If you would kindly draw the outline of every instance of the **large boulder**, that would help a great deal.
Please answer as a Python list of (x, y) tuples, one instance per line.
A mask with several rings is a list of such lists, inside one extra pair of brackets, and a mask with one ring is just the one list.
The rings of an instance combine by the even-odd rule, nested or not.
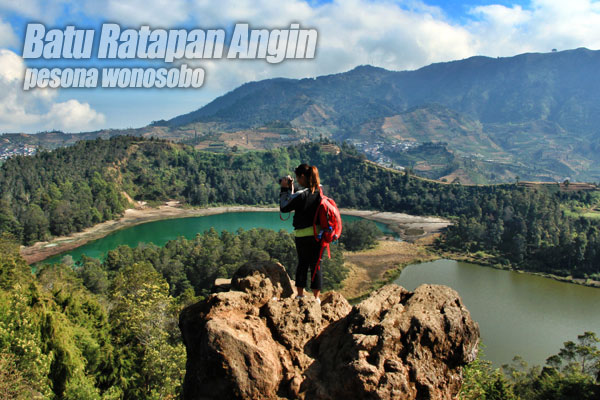
[(249, 262), (240, 267), (234, 274), (231, 280), (231, 290), (241, 291), (252, 294), (255, 297), (269, 299), (273, 297), (291, 297), (294, 292), (290, 279), (284, 267), (279, 263), (268, 261), (258, 261), (256, 262)]
[(310, 295), (300, 300), (294, 299), (290, 281), (282, 266), (276, 263), (245, 264), (232, 278), (231, 291), (212, 294), (206, 299), (183, 310), (180, 316), (180, 327), (188, 355), (183, 399), (280, 399), (284, 398), (329, 399), (345, 398), (350, 399), (453, 399), (461, 388), (461, 368), (476, 357), (479, 339), (479, 329), (455, 291), (445, 286), (422, 285), (412, 293), (396, 285), (386, 285), (352, 308), (339, 293), (331, 292), (324, 294), (320, 306)]

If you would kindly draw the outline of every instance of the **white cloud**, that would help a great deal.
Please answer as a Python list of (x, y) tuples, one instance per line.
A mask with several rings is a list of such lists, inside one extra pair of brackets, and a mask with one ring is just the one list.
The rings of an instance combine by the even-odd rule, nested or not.
[[(511, 7), (495, 4), (474, 7), (462, 22), (448, 20), (442, 8), (426, 4), (428, 0), (334, 0), (330, 3), (320, 4), (302, 0), (220, 0), (217, 4), (212, 0), (109, 0), (102, 2), (91, 0), (19, 0), (0, 0), (0, 9), (43, 20), (52, 20), (62, 12), (74, 17), (80, 14), (99, 21), (114, 21), (126, 26), (135, 26), (146, 23), (156, 27), (173, 27), (185, 24), (206, 28), (229, 27), (238, 22), (248, 22), (254, 27), (284, 27), (295, 21), (318, 29), (320, 34), (318, 59), (312, 62), (315, 66), (304, 64), (298, 69), (289, 61), (284, 62), (289, 68), (288, 76), (296, 76), (297, 71), (306, 69), (308, 74), (339, 72), (363, 63), (370, 63), (392, 69), (416, 68), (434, 62), (463, 58), (476, 54), (491, 55), (513, 55), (523, 51), (548, 51), (552, 48), (600, 47), (600, 2), (589, 0), (533, 0), (526, 6), (515, 5)], [(265, 66), (250, 66), (250, 71), (254, 70), (257, 78), (270, 69), (278, 72), (286, 68), (262, 68)], [(239, 76), (248, 77), (249, 63), (236, 63)], [(0, 23), (0, 33), (11, 26)], [(0, 35), (13, 41), (15, 36)], [(224, 67), (229, 72), (237, 69)]]
[(104, 116), (92, 109), (88, 103), (81, 103), (76, 100), (71, 99), (64, 102), (52, 104), (48, 113), (53, 124), (59, 124), (61, 128), (67, 131), (78, 131), (85, 130), (81, 127), (97, 126), (103, 124), (105, 120)]
[(22, 79), (25, 66), (23, 59), (12, 51), (0, 49), (0, 132), (37, 131), (51, 129), (59, 129), (67, 131), (81, 131), (100, 128), (106, 123), (104, 115), (94, 110), (86, 103), (82, 103), (76, 100), (68, 100), (64, 102), (56, 102), (57, 89), (36, 89), (26, 92), (22, 90)]
[(0, 18), (0, 47), (4, 47), (17, 46), (19, 42), (14, 32), (12, 27), (9, 23), (5, 22)]
[[(303, 27), (316, 28), (319, 32), (319, 56), (313, 63), (320, 65), (316, 69), (322, 73), (338, 72), (359, 64), (372, 63), (392, 69), (402, 69), (418, 67), (425, 63), (464, 57), (472, 51), (468, 32), (459, 26), (454, 26), (443, 19), (441, 10), (416, 1), (404, 2), (357, 0), (337, 0), (331, 3), (310, 7), (305, 1), (293, 0), (221, 0), (218, 8), (209, 0), (193, 1), (196, 21), (202, 26), (229, 26), (235, 22), (248, 21), (253, 28), (266, 27), (287, 27), (292, 21), (300, 22)], [(288, 66), (295, 62), (287, 60)]]
[(525, 9), (519, 6), (507, 7), (499, 5), (478, 6), (472, 9), (471, 14), (475, 19), (468, 24), (467, 28), (478, 43), (477, 50), (479, 54), (494, 56), (510, 56), (525, 52), (547, 52), (554, 48), (561, 50), (583, 47), (595, 49), (600, 48), (600, 3), (596, 1), (584, 0), (573, 0), (566, 2), (562, 0), (532, 0), (529, 8)]
[(497, 5), (480, 6), (474, 7), (471, 11), (471, 13), (476, 15), (478, 14), (484, 17), (490, 23), (501, 26), (520, 24), (527, 22), (531, 17), (531, 12), (523, 10), (521, 6), (516, 5), (511, 8), (501, 5)]
[(394, 70), (412, 69), (434, 62), (460, 59), (472, 55), (475, 42), (467, 30), (445, 21), (439, 8), (426, 6), (420, 2), (410, 2), (410, 7), (403, 7), (393, 2), (383, 1), (375, 2), (367, 0), (340, 0), (312, 8), (302, 1), (292, 0), (283, 1), (267, 0), (221, 0), (218, 10), (206, 0), (199, 0), (194, 3), (199, 26), (206, 26), (209, 21), (215, 21), (210, 26), (227, 26), (234, 22), (249, 21), (251, 28), (268, 27), (287, 27), (293, 21), (301, 22), (301, 28), (316, 28), (319, 34), (316, 58), (312, 60), (286, 60), (279, 64), (273, 65), (261, 60), (246, 61), (234, 60), (200, 60), (194, 63), (206, 68), (205, 90), (222, 93), (235, 88), (244, 82), (280, 76), (294, 78), (307, 77), (342, 72), (361, 64), (371, 64)]
[(15, 12), (19, 14), (31, 17), (38, 17), (42, 5), (40, 1), (36, 0), (23, 0), (19, 1), (7, 0), (0, 0), (0, 9), (11, 12)]
[(241, 0), (237, 1), (233, 0), (220, 0), (217, 5), (213, 0), (192, 0), (193, 19), (205, 27), (227, 26), (235, 22), (247, 22), (256, 27), (267, 27), (284, 26), (292, 21), (307, 21), (314, 13), (314, 9), (304, 1), (298, 0)]
[(9, 82), (13, 82), (23, 79), (24, 65), (22, 58), (14, 53), (8, 50), (0, 50), (0, 68), (1, 78), (5, 81)]
[(36, 22), (43, 22), (52, 23), (63, 11), (63, 7), (68, 6), (73, 0), (4, 0), (0, 0), (0, 10), (16, 13), (27, 17), (36, 19)]
[(331, 3), (318, 10), (315, 24), (320, 27), (322, 50), (321, 55), (329, 49), (337, 49), (346, 53), (347, 63), (351, 65), (368, 63), (396, 70), (416, 68), (434, 62), (464, 58), (472, 53), (472, 39), (467, 31), (460, 26), (456, 26), (438, 17), (440, 13), (431, 8), (405, 9), (394, 3), (385, 1), (375, 2), (364, 0), (350, 0)]
[[(600, 48), (600, 1), (584, 0), (531, 0), (530, 4), (509, 6), (494, 4), (474, 7), (461, 20), (451, 20), (440, 7), (427, 5), (428, 0), (336, 0), (322, 4), (301, 0), (221, 0), (217, 3), (211, 0), (109, 0), (102, 2), (91, 0), (19, 0), (0, 0), (0, 8), (44, 21), (53, 20), (64, 10), (67, 14), (65, 20), (83, 15), (92, 23), (112, 20), (125, 26), (136, 26), (147, 23), (154, 27), (196, 26), (203, 28), (230, 28), (237, 22), (248, 22), (252, 28), (288, 27), (291, 22), (299, 22), (303, 28), (316, 28), (319, 33), (317, 54), (315, 60), (286, 60), (274, 66), (263, 60), (198, 60), (191, 63), (206, 68), (205, 88), (198, 90), (198, 106), (246, 82), (280, 76), (294, 78), (309, 77), (346, 71), (360, 64), (371, 64), (394, 70), (415, 69), (432, 63), (466, 58), (475, 55), (510, 56), (525, 52), (547, 52), (554, 48), (561, 50), (585, 46), (594, 49)], [(60, 119), (61, 126), (78, 125), (85, 121), (76, 115), (87, 115), (95, 122), (102, 120), (102, 116), (81, 102), (76, 104), (65, 102), (54, 108), (54, 115), (64, 115)], [(40, 121), (31, 126), (46, 126), (52, 122), (41, 117), (53, 109), (52, 101), (43, 96), (53, 96), (55, 92), (35, 91), (25, 109), (24, 120), (37, 116)], [(163, 91), (160, 95), (140, 101), (177, 101), (177, 94)], [(102, 91), (102, 96), (118, 102), (119, 91)], [(41, 114), (32, 104), (45, 104), (45, 111)], [(11, 28), (0, 20), (0, 38), (4, 38), (2, 29)], [(3, 70), (0, 74), (4, 80), (9, 73)], [(0, 94), (4, 104), (9, 95)], [(66, 118), (63, 111), (74, 117)], [(156, 120), (156, 114), (147, 118)]]
[(166, 28), (176, 26), (188, 20), (190, 16), (190, 5), (188, 1), (184, 0), (130, 0), (126, 1), (118, 0), (109, 0), (100, 2), (96, 0), (85, 0), (74, 7), (80, 7), (82, 11), (93, 16), (99, 16), (102, 20), (118, 22), (126, 26), (138, 26), (144, 24), (149, 24), (156, 28), (161, 27)]

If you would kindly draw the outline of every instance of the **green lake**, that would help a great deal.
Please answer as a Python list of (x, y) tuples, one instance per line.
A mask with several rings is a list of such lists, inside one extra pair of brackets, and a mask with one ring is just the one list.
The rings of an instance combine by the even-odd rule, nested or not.
[(396, 282), (410, 291), (424, 283), (447, 285), (455, 289), (460, 295), (474, 320), (479, 324), (484, 347), (485, 358), (493, 362), (496, 367), (511, 362), (514, 355), (521, 355), (529, 364), (543, 365), (547, 357), (557, 353), (566, 340), (577, 341), (577, 336), (586, 331), (593, 331), (600, 335), (600, 289), (567, 283), (528, 274), (494, 269), (473, 264), (443, 259), (406, 267)]
[[(278, 231), (282, 229), (289, 231), (293, 230), (291, 218), (283, 222), (277, 212), (235, 212), (204, 216), (169, 219), (145, 223), (113, 232), (106, 236), (64, 253), (46, 259), (41, 263), (50, 263), (59, 262), (65, 255), (71, 255), (75, 262), (79, 260), (82, 254), (91, 257), (103, 259), (109, 251), (116, 248), (120, 245), (136, 246), (140, 243), (152, 243), (159, 246), (163, 246), (169, 241), (181, 236), (190, 239), (195, 237), (197, 233), (202, 233), (213, 227), (219, 232), (224, 230), (234, 232), (240, 229), (248, 230), (254, 228), (265, 228)], [(385, 225), (376, 221), (377, 226), (387, 235), (396, 235)], [(361, 217), (342, 215), (342, 221), (353, 221), (362, 219)], [(283, 218), (288, 218), (288, 214), (284, 214)]]

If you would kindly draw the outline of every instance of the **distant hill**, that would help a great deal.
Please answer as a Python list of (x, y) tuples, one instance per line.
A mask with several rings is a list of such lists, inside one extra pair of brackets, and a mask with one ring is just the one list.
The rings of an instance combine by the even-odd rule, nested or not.
[[(529, 180), (561, 181), (568, 177), (574, 180), (600, 181), (600, 52), (582, 48), (560, 52), (524, 54), (506, 58), (473, 57), (463, 60), (433, 64), (414, 71), (392, 71), (370, 66), (360, 66), (348, 72), (306, 79), (287, 79), (279, 78), (247, 83), (220, 97), (198, 110), (127, 133), (145, 136), (157, 136), (217, 150), (236, 148), (270, 148), (323, 137), (353, 141), (359, 148), (376, 144), (373, 159), (379, 154), (399, 164), (403, 157), (383, 154), (391, 145), (404, 142), (419, 145), (427, 142), (442, 143), (452, 155), (442, 169), (435, 167), (424, 153), (420, 169), (440, 172), (430, 174), (432, 178), (459, 177), (465, 183), (512, 181), (518, 177)], [(100, 131), (98, 135), (116, 135), (122, 131)], [(439, 151), (431, 155), (439, 163)]]
[(600, 63), (600, 52), (582, 49), (541, 54), (526, 54), (505, 58), (472, 57), (464, 60), (433, 64), (415, 71), (394, 72), (370, 66), (360, 66), (348, 72), (309, 79), (273, 79), (249, 83), (215, 100), (199, 110), (173, 119), (169, 122), (175, 126), (204, 121), (236, 122), (240, 127), (248, 128), (272, 120), (289, 120), (300, 126), (308, 124), (307, 118), (319, 109), (325, 112), (324, 119), (333, 119), (343, 127), (354, 127), (379, 116), (390, 116), (424, 104), (437, 103), (470, 116), (484, 123), (519, 123), (535, 120), (552, 121), (571, 131), (594, 129), (600, 119), (600, 101), (598, 70)]

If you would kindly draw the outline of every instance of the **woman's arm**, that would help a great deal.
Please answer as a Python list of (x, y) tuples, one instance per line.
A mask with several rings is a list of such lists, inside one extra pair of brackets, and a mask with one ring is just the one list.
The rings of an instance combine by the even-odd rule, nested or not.
[(303, 190), (292, 194), (290, 189), (282, 187), (280, 194), (280, 211), (285, 213), (290, 212), (296, 209), (301, 202)]

